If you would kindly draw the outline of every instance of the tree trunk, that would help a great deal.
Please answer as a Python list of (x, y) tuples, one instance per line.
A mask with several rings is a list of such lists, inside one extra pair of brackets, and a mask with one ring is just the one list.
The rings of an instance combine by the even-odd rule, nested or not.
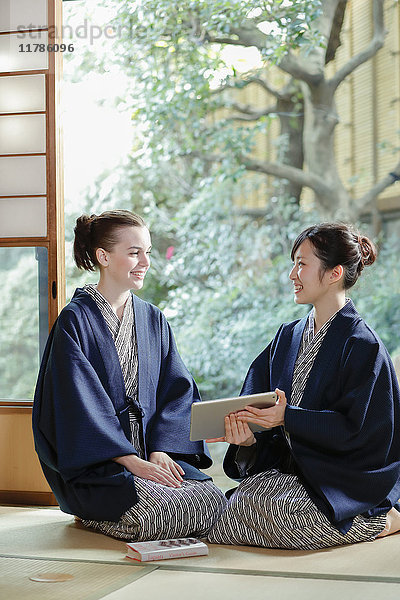
[(338, 119), (334, 98), (334, 88), (323, 78), (317, 85), (303, 84), (305, 121), (303, 142), (305, 162), (309, 172), (323, 179), (328, 188), (323, 194), (315, 193), (316, 202), (321, 208), (326, 218), (348, 218), (351, 214), (350, 197), (341, 180), (337, 170), (334, 145), (334, 134)]
[[(300, 100), (296, 102), (291, 98), (277, 98), (277, 108), (280, 120), (280, 134), (283, 140), (282, 151), (278, 151), (278, 156), (279, 162), (302, 169), (304, 164), (303, 143), (303, 139), (304, 117), (302, 113), (303, 109), (301, 105), (300, 110), (296, 107), (300, 102)], [(302, 185), (283, 179), (277, 180), (277, 193), (282, 197), (294, 198), (299, 203), (302, 189)], [(293, 96), (295, 96), (297, 90), (293, 89)]]

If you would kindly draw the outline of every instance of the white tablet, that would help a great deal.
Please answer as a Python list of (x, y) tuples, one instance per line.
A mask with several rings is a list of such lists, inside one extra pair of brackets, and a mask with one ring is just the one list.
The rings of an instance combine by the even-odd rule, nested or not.
[[(272, 406), (277, 402), (277, 394), (274, 392), (266, 392), (257, 394), (198, 402), (193, 403), (191, 409), (191, 419), (190, 440), (194, 441), (225, 436), (224, 417), (230, 413), (239, 411), (250, 405), (259, 408), (264, 408)], [(266, 429), (261, 426), (249, 423), (249, 426), (252, 431), (260, 431)]]

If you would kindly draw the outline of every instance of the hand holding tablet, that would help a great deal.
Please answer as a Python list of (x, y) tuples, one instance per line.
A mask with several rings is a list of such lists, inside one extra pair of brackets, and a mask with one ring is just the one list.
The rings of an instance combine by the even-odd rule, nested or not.
[[(208, 438), (205, 440), (207, 443), (224, 442), (231, 444), (243, 446), (251, 446), (256, 443), (256, 440), (253, 432), (250, 428), (248, 423), (237, 416), (241, 413), (235, 412), (225, 416), (224, 421), (225, 431), (224, 436), (213, 438)], [(241, 412), (248, 414), (246, 410)]]
[[(247, 405), (258, 409), (263, 408), (271, 407), (276, 404), (278, 397), (275, 392), (267, 392), (263, 393), (194, 403), (191, 409), (191, 421), (190, 440), (194, 441), (198, 440), (219, 438), (225, 436), (225, 417), (231, 413), (236, 413), (244, 410)], [(259, 424), (247, 423), (251, 431), (259, 431), (267, 428)]]

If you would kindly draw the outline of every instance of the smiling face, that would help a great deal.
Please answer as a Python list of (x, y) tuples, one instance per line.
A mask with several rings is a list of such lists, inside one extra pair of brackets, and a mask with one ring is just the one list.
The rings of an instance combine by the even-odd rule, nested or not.
[(294, 265), (288, 277), (292, 280), (294, 287), (294, 301), (299, 304), (310, 304), (314, 305), (328, 296), (333, 291), (331, 274), (333, 270), (328, 270), (324, 271), (320, 259), (315, 255), (313, 247), (310, 241), (307, 238), (299, 247), (294, 256)]
[(150, 265), (151, 239), (149, 230), (145, 227), (133, 227), (128, 226), (120, 228), (117, 234), (117, 242), (110, 251), (99, 248), (95, 251), (100, 267), (102, 276), (107, 278), (108, 282), (119, 292), (127, 291), (132, 289), (138, 290), (143, 287), (144, 278)]

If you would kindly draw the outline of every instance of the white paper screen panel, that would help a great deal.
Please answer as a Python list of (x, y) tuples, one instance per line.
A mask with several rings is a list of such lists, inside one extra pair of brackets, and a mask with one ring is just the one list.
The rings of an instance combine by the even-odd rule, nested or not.
[(46, 195), (46, 156), (33, 156), (31, 157), (0, 157), (0, 196), (40, 195)]
[(0, 116), (0, 154), (19, 154), (42, 153), (46, 153), (46, 119), (45, 115), (23, 115), (19, 116)]
[(0, 31), (19, 31), (23, 29), (33, 29), (47, 27), (48, 20), (47, 15), (47, 0), (1, 0), (0, 5)]
[[(7, 72), (41, 70), (48, 68), (48, 54), (47, 50), (48, 38), (47, 32), (40, 32), (40, 38), (39, 33), (35, 33), (35, 38), (31, 39), (26, 35), (24, 39), (21, 38), (21, 34), (0, 35), (0, 72)], [(19, 47), (22, 43), (25, 48), (28, 42), (33, 50), (36, 44), (43, 44), (46, 51), (41, 51), (21, 52)]]
[(0, 77), (0, 113), (37, 112), (46, 110), (45, 75), (18, 75), (16, 76), (10, 76)]
[(47, 229), (46, 214), (46, 198), (0, 198), (0, 237), (6, 238), (9, 237), (45, 237)]

